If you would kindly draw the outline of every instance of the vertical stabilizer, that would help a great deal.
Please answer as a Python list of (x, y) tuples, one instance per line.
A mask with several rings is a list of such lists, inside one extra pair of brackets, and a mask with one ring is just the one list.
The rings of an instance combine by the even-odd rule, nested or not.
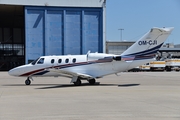
[(168, 27), (170, 28), (153, 28), (141, 38), (137, 41), (129, 48), (124, 52), (120, 55), (123, 56), (132, 56), (136, 55), (139, 56), (144, 55), (142, 56), (147, 55), (151, 55), (157, 53), (157, 52), (161, 46), (162, 46), (164, 42), (170, 34), (174, 28), (172, 27)]

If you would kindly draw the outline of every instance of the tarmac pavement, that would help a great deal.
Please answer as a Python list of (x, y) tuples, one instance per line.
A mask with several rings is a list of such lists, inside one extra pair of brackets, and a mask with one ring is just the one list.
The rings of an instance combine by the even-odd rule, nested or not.
[(8, 75), (7, 72), (0, 72), (0, 120), (70, 120), (133, 120), (180, 120), (180, 72), (138, 72), (120, 73), (120, 76), (113, 75), (105, 76), (104, 78), (98, 79), (96, 85), (89, 85), (86, 80), (81, 82), (84, 83), (80, 86), (75, 86), (72, 84), (70, 84), (70, 79), (61, 77), (56, 78), (50, 77), (38, 77), (40, 78), (33, 77), (34, 81), (32, 81), (30, 86), (26, 86), (24, 82), (26, 78), (13, 77)]

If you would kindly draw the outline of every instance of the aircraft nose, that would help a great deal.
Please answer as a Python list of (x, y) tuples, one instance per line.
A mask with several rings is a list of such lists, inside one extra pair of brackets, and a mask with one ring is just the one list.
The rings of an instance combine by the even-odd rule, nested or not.
[(8, 73), (9, 75), (14, 76), (18, 76), (19, 75), (19, 71), (15, 68), (8, 71)]

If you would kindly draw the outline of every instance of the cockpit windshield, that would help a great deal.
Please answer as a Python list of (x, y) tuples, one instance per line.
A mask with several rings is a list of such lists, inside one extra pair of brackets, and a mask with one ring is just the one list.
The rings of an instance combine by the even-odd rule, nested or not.
[(30, 63), (33, 65), (35, 65), (39, 58), (37, 59)]
[(43, 64), (44, 62), (44, 58), (42, 58), (36, 63), (39, 64)]

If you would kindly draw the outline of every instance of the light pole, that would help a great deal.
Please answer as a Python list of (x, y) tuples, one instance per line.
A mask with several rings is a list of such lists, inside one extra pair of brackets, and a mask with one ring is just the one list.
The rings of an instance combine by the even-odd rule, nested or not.
[(122, 31), (125, 29), (121, 28), (117, 30), (120, 30), (120, 37), (121, 39), (120, 40), (122, 41)]

